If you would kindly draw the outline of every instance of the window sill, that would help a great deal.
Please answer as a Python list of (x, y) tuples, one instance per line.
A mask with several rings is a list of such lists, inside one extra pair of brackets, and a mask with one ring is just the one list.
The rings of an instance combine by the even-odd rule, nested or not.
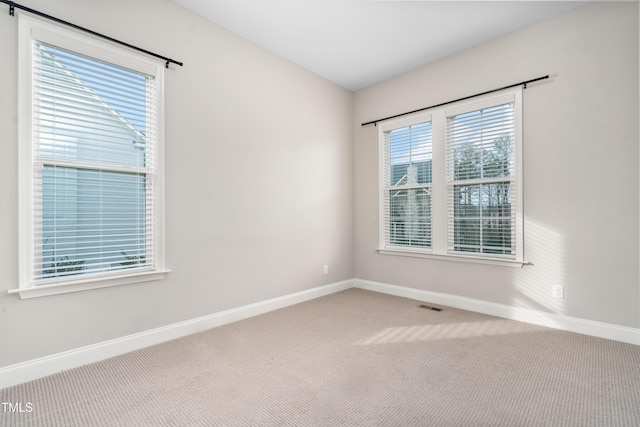
[(171, 270), (157, 270), (117, 276), (103, 277), (77, 280), (72, 282), (67, 282), (59, 284), (42, 285), (35, 287), (27, 288), (9, 289), (7, 294), (18, 294), (21, 299), (25, 299), (55, 295), (101, 288), (151, 281), (160, 280)]
[(526, 265), (530, 265), (530, 263), (525, 261), (495, 257), (484, 257), (463, 255), (437, 254), (431, 252), (423, 251), (410, 250), (398, 248), (378, 248), (377, 251), (379, 254), (386, 255), (402, 256), (441, 260), (473, 263), (491, 265), (508, 266), (506, 267), (520, 268)]

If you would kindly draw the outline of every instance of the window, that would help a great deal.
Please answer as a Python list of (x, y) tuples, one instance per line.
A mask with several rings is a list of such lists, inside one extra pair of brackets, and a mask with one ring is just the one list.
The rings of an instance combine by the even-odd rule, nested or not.
[(385, 141), (384, 162), (389, 166), (385, 168), (384, 200), (385, 212), (388, 216), (384, 226), (385, 240), (394, 245), (430, 248), (432, 239), (431, 232), (431, 214), (432, 152), (431, 148), (432, 132), (431, 122), (424, 122), (390, 130), (384, 134)]
[(146, 58), (46, 22), (20, 14), (20, 155), (21, 243), (20, 295), (24, 298), (127, 283), (159, 279), (164, 271), (162, 240), (162, 138), (160, 125), (162, 106), (162, 65)]
[(520, 117), (521, 89), (488, 96), (381, 123), (379, 127), (381, 170), (380, 253), (409, 255), (517, 265), (523, 262), (522, 222), (521, 145)]

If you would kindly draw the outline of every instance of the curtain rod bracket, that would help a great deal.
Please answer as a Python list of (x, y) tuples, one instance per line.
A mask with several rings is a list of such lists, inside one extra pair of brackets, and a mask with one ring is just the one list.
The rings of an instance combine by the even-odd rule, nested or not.
[(15, 9), (13, 4), (11, 2), (9, 5), (9, 15), (11, 16), (15, 16)]

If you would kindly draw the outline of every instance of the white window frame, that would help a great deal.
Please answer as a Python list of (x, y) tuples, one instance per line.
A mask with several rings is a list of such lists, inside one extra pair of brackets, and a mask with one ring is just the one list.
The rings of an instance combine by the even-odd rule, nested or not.
[[(9, 294), (17, 294), (23, 299), (157, 280), (161, 279), (170, 271), (165, 268), (164, 233), (164, 136), (163, 128), (164, 104), (163, 88), (164, 70), (163, 63), (146, 56), (101, 40), (69, 28), (19, 12), (18, 69), (19, 73), (18, 88), (19, 93), (18, 110), (19, 174), (19, 283), (18, 288), (8, 290)], [(152, 269), (127, 272), (123, 270), (108, 274), (76, 275), (54, 283), (36, 285), (34, 278), (34, 224), (38, 219), (34, 213), (33, 194), (35, 187), (32, 152), (33, 92), (33, 50), (37, 42), (47, 43), (80, 54), (153, 76), (156, 81), (157, 95), (157, 117), (155, 130), (157, 137), (157, 158), (155, 184), (156, 210), (153, 249), (154, 253)]]
[[(380, 225), (380, 240), (383, 246), (392, 250), (403, 251), (406, 246), (394, 245), (386, 240), (391, 236), (391, 229), (387, 225), (386, 218), (388, 214), (386, 211), (387, 204), (385, 202), (389, 190), (397, 187), (390, 185), (388, 180), (392, 172), (386, 170), (386, 161), (391, 159), (389, 149), (385, 141), (381, 141), (380, 148)], [(387, 123), (380, 125), (380, 138), (385, 138), (385, 133), (397, 129), (406, 128), (414, 125), (432, 122), (431, 114), (424, 113), (411, 117), (398, 119), (391, 123)], [(399, 188), (399, 190), (428, 188), (431, 195), (433, 194), (433, 182), (427, 183), (417, 184), (413, 186)], [(433, 246), (433, 211), (431, 211), (431, 230), (431, 246), (420, 247), (424, 252), (429, 252)], [(413, 246), (410, 248), (419, 248)]]
[[(435, 108), (378, 123), (379, 159), (379, 245), (376, 252), (386, 255), (394, 255), (476, 263), (517, 267), (525, 266), (524, 253), (523, 171), (522, 126), (522, 88), (518, 87)], [(514, 104), (515, 189), (513, 195), (515, 202), (515, 256), (488, 254), (455, 252), (449, 251), (449, 222), (453, 216), (449, 214), (447, 171), (446, 122), (448, 117), (465, 112), (481, 109), (510, 102)], [(432, 248), (424, 248), (392, 245), (385, 240), (386, 215), (384, 201), (385, 181), (385, 132), (425, 122), (432, 121), (432, 194), (431, 198), (432, 220)]]

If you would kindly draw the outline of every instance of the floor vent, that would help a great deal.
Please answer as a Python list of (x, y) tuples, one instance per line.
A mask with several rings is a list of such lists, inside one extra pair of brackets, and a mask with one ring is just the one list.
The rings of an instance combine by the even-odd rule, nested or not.
[(439, 308), (426, 305), (419, 305), (419, 308), (427, 309), (439, 312), (443, 310), (442, 308)]

